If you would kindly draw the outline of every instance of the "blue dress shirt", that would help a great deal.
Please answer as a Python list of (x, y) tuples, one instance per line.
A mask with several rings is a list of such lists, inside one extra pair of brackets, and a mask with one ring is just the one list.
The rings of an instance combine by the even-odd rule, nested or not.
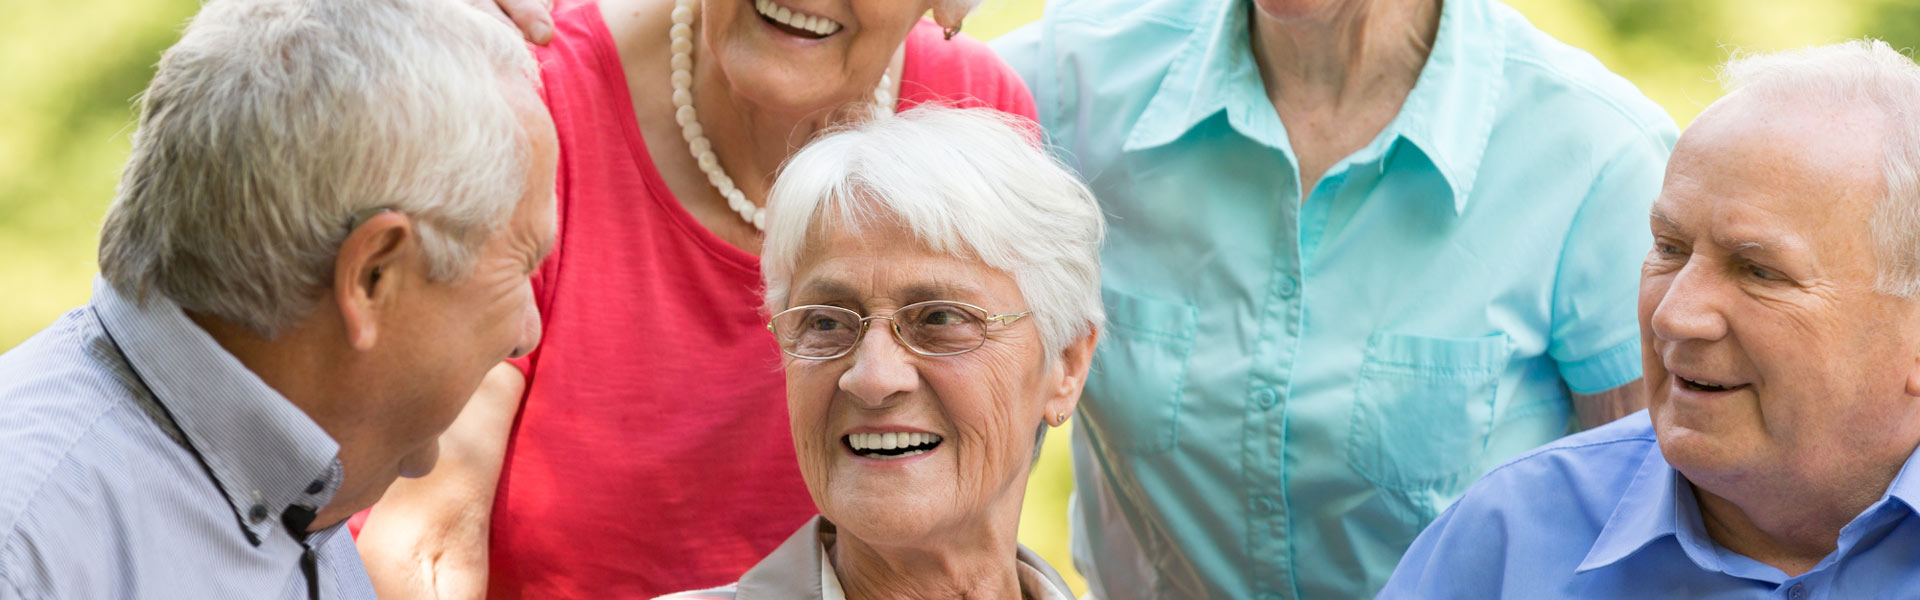
[(0, 599), (108, 599), (119, 598), (240, 599), (375, 598), (347, 528), (336, 526), (297, 539), (286, 523), (306, 519), (332, 499), (343, 477), (336, 442), (308, 417), (250, 371), (168, 301), (157, 297), (136, 305), (102, 280), (96, 280), (93, 300), (0, 357), (0, 523)]
[(1474, 485), (1415, 541), (1380, 597), (1430, 599), (1469, 598), (1645, 598), (1817, 600), (1821, 599), (1920, 598), (1920, 452), (1911, 456), (1882, 497), (1841, 530), (1836, 550), (1806, 573), (1791, 578), (1778, 569), (1720, 547), (1707, 535), (1690, 484), (1664, 460), (1645, 410), (1617, 422), (1561, 440), (1500, 466)]
[(1103, 291), (1108, 317), (1074, 435), (1076, 563), (1101, 598), (1354, 598), (1374, 594), (1420, 530), (1486, 469), (1568, 432), (1572, 393), (1598, 393), (1636, 380), (1641, 365), (1635, 309), (1639, 266), (1651, 244), (1646, 221), (1677, 129), (1663, 111), (1589, 55), (1548, 38), (1510, 8), (1489, 0), (1446, 0), (1431, 53), (1400, 113), (1372, 142), (1335, 164), (1312, 190), (1303, 190), (1288, 133), (1268, 98), (1250, 46), (1251, 3), (1245, 0), (1053, 0), (1039, 22), (996, 40), (995, 47), (1033, 89), (1042, 124), (1066, 161), (1088, 181), (1109, 217), (1109, 241), (1103, 252)]

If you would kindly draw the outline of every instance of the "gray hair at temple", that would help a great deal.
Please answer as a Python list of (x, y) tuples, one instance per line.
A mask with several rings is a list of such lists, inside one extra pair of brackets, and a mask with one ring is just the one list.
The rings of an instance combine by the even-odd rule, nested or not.
[(994, 110), (922, 107), (833, 131), (807, 145), (788, 160), (771, 190), (762, 259), (769, 313), (786, 309), (796, 264), (810, 237), (833, 228), (854, 232), (871, 223), (898, 223), (933, 251), (971, 258), (1008, 274), (1015, 280), (1039, 329), (1050, 362), (1068, 345), (1103, 324), (1099, 256), (1105, 223), (1089, 189), (1038, 144), (1036, 126)]
[(1885, 190), (1870, 224), (1879, 269), (1877, 287), (1880, 292), (1912, 299), (1920, 296), (1920, 65), (1882, 40), (1864, 39), (1777, 53), (1738, 55), (1721, 68), (1721, 78), (1728, 91), (1757, 94), (1766, 99), (1792, 101), (1801, 106), (1822, 107), (1846, 106), (1875, 108), (1885, 117), (1882, 168)]
[(511, 93), (536, 103), (537, 68), (520, 38), (506, 25), (454, 0), (212, 0), (188, 25), (178, 43), (165, 52), (145, 93), (129, 160), (102, 228), (99, 261), (105, 279), (142, 302), (154, 292), (192, 311), (229, 320), (269, 339), (311, 312), (331, 283), (334, 262), (356, 212), (387, 207), (413, 219), (433, 281), (456, 281), (472, 272), (477, 251), (509, 218), (523, 191), (530, 156)]

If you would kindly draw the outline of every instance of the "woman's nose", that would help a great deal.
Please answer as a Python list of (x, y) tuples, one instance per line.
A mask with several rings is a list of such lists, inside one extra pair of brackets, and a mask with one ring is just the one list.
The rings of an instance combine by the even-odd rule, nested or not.
[(913, 391), (920, 381), (914, 362), (914, 355), (902, 345), (893, 333), (890, 322), (869, 321), (868, 330), (851, 354), (852, 365), (840, 378), (840, 388), (851, 394), (864, 404), (875, 406), (884, 405), (900, 395)]

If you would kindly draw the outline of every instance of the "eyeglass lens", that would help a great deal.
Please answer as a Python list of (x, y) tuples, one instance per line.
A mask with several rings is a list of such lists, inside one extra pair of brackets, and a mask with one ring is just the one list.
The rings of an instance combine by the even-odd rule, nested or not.
[[(915, 352), (926, 355), (944, 355), (961, 353), (976, 349), (985, 342), (984, 317), (956, 303), (927, 302), (908, 306), (890, 315), (905, 345)], [(834, 307), (805, 307), (778, 315), (774, 320), (774, 331), (780, 344), (787, 352), (804, 357), (832, 357), (851, 351), (859, 337), (861, 318), (851, 310)], [(874, 327), (886, 326), (875, 322)]]

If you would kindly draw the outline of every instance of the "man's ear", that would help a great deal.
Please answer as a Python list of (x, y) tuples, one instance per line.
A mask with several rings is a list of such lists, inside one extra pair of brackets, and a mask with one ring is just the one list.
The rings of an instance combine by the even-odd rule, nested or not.
[(401, 272), (417, 262), (408, 259), (418, 251), (417, 235), (409, 218), (399, 212), (383, 212), (367, 219), (356, 228), (341, 245), (335, 262), (333, 287), (334, 299), (339, 308), (348, 341), (355, 350), (364, 351), (371, 349), (377, 340), (380, 312), (391, 308)]
[(1045, 418), (1047, 422), (1058, 426), (1073, 414), (1090, 371), (1090, 365), (1100, 332), (1097, 326), (1090, 326), (1086, 334), (1068, 344), (1061, 352), (1054, 377), (1053, 386), (1044, 404), (1046, 409)]

